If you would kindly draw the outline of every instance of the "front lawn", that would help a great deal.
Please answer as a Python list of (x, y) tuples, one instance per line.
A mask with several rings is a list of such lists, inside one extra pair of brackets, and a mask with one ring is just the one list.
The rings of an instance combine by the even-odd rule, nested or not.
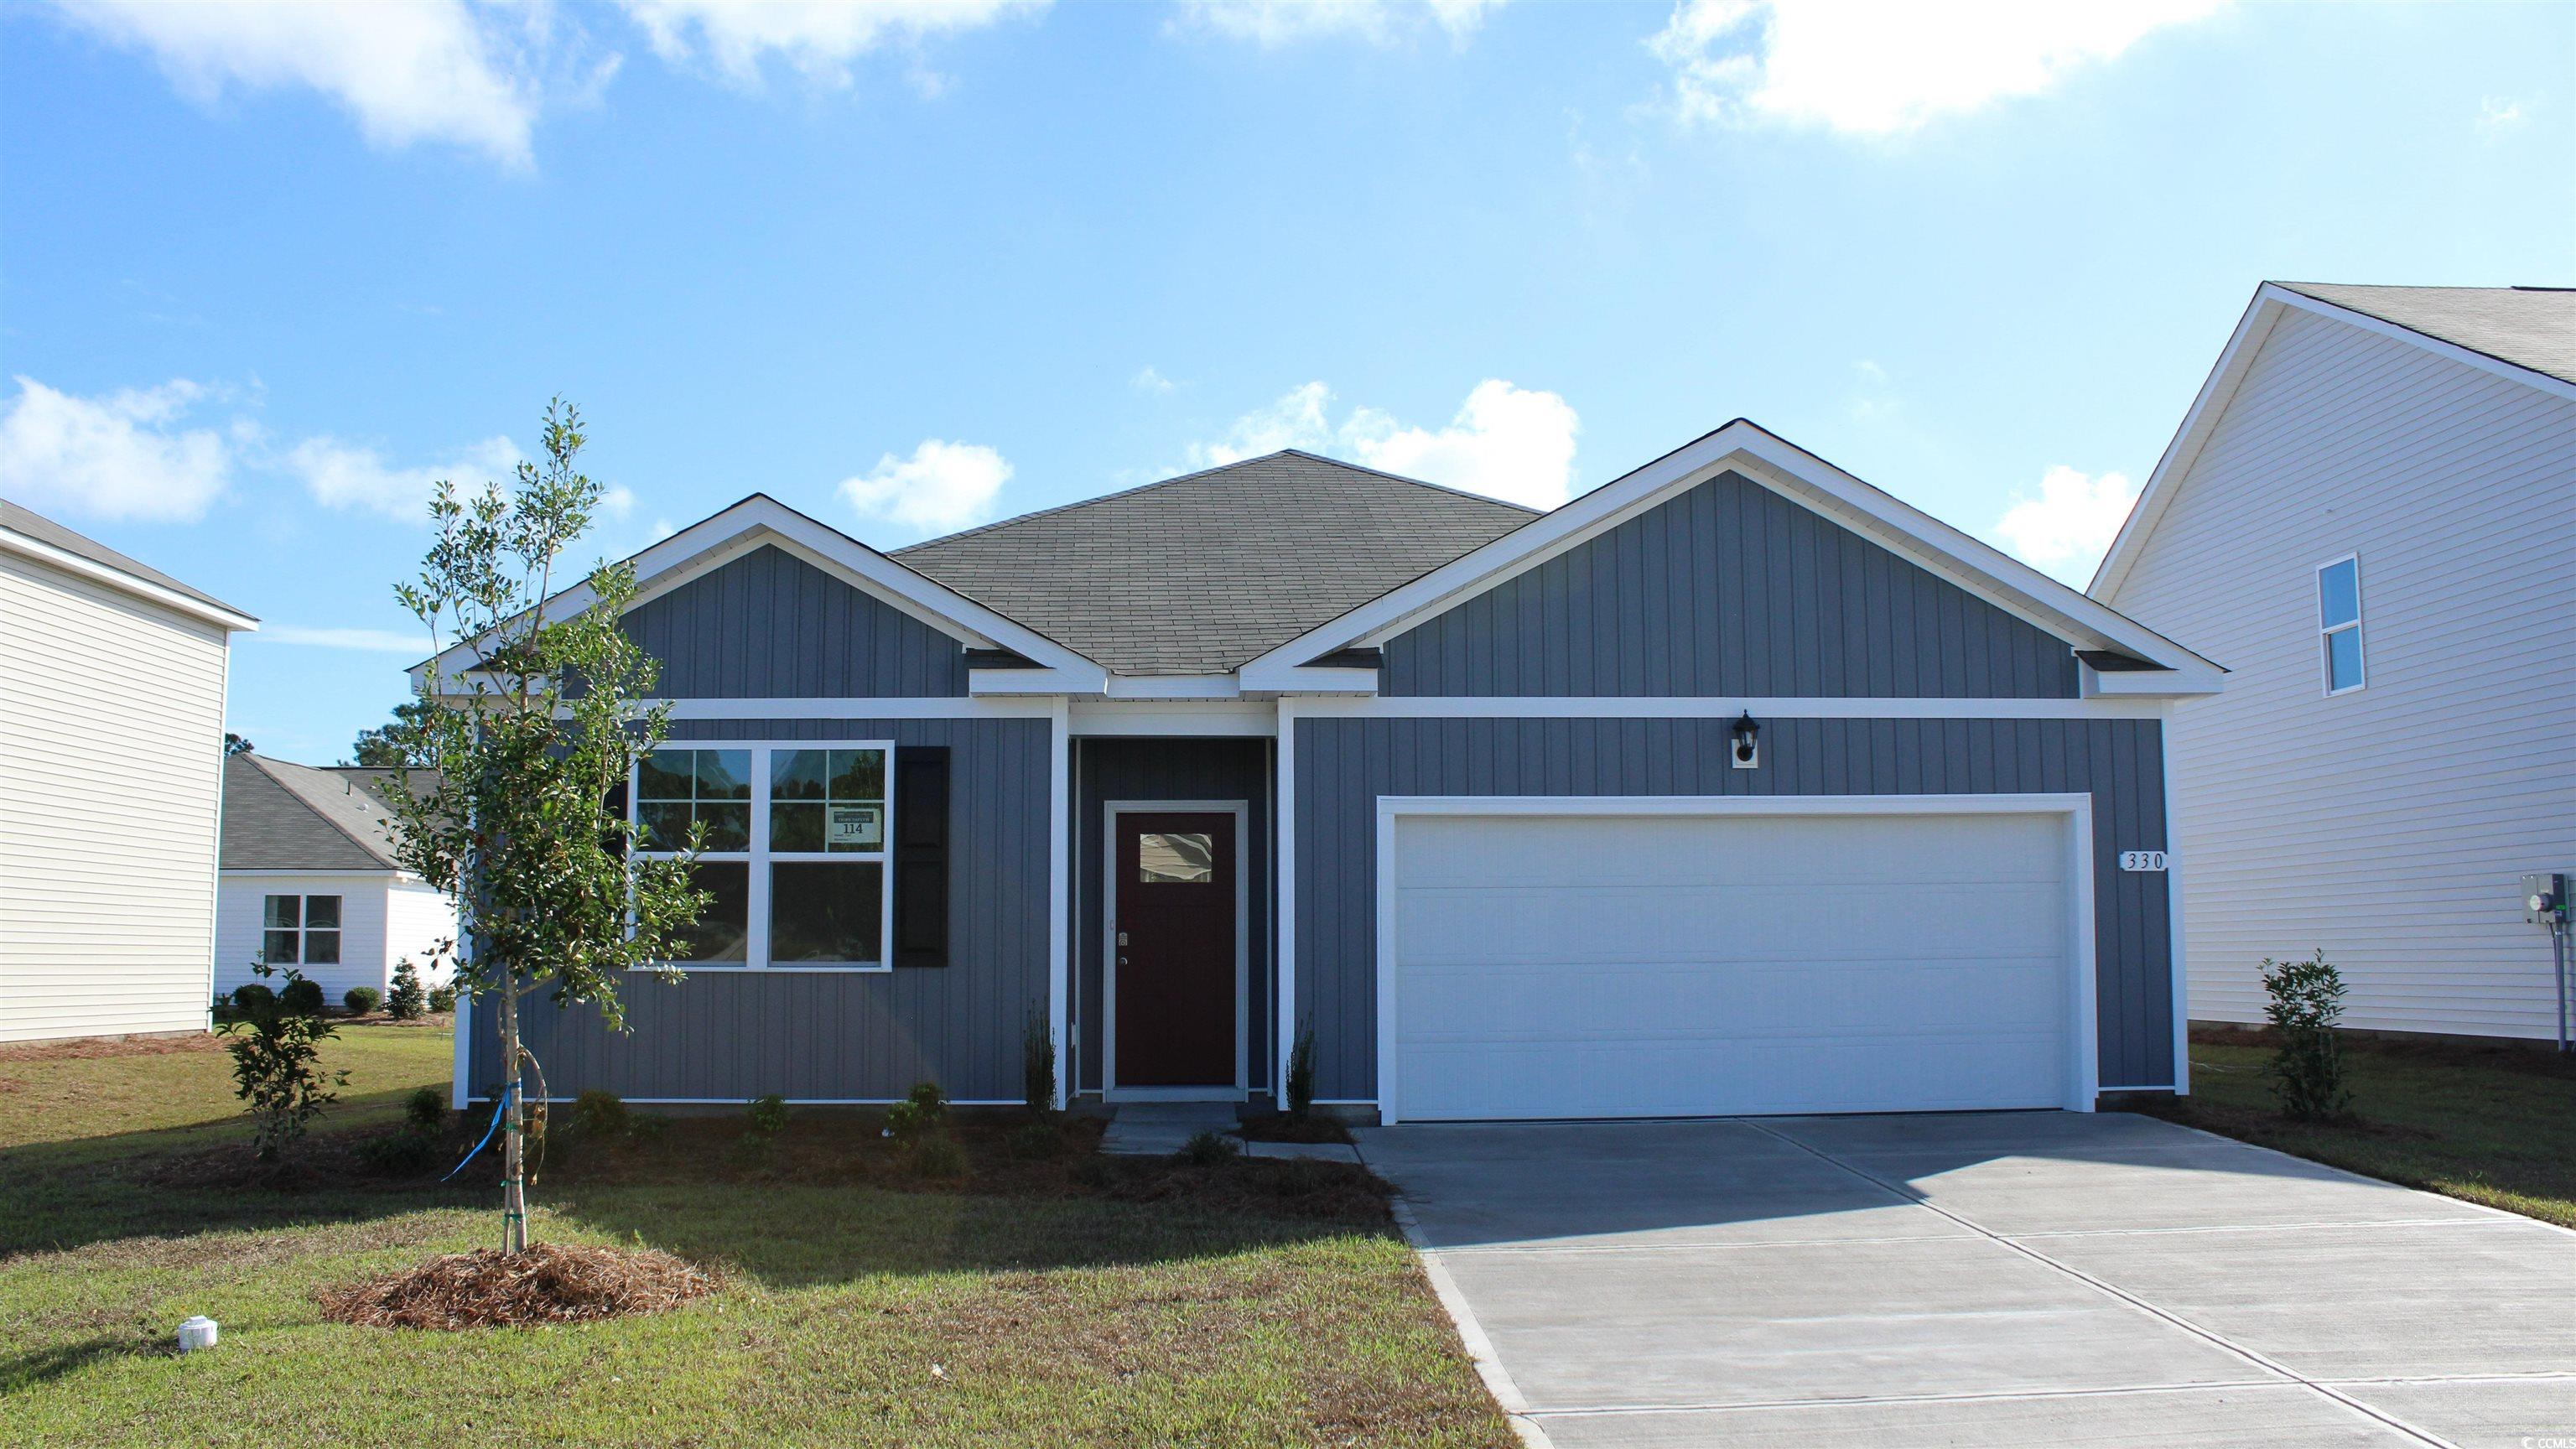
[(2349, 1042), (2354, 1118), (2338, 1123), (2295, 1123), (2277, 1115), (2263, 1070), (2271, 1049), (2225, 1038), (2196, 1036), (2191, 1047), (2192, 1095), (2154, 1109), (2159, 1116), (2380, 1178), (2576, 1227), (2576, 1063), (2547, 1051), (2359, 1039)]
[[(967, 1188), (934, 1188), (888, 1175), (864, 1123), (805, 1112), (773, 1149), (743, 1150), (738, 1122), (683, 1123), (638, 1150), (566, 1149), (533, 1194), (540, 1239), (660, 1247), (721, 1271), (721, 1291), (669, 1314), (560, 1328), (449, 1333), (352, 1328), (323, 1321), (313, 1291), (494, 1241), (490, 1188), (347, 1185), (305, 1192), (155, 1185), (154, 1171), (243, 1136), (221, 1052), (175, 1050), (92, 1056), (0, 1056), (0, 1443), (263, 1443), (1373, 1444), (1512, 1445), (1404, 1244), (1381, 1222), (1291, 1216), (1264, 1208), (1261, 1194), (1180, 1190), (1148, 1175), (1084, 1173), (1099, 1193), (985, 1159), (1000, 1136), (969, 1140), (978, 1176)], [(348, 1027), (330, 1053), (354, 1075), (326, 1127), (392, 1119), (405, 1090), (446, 1081), (449, 1037), (419, 1028)], [(223, 1323), (220, 1348), (181, 1359), (166, 1348), (178, 1321), (197, 1312)]]

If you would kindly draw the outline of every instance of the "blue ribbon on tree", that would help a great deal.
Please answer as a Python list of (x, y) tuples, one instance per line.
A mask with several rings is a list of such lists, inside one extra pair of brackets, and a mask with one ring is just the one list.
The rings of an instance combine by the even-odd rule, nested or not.
[(514, 1084), (505, 1084), (494, 1113), (492, 1121), (484, 1135), (459, 1163), (440, 1179), (442, 1183), (454, 1177), (488, 1145), (501, 1126), (517, 1088)]

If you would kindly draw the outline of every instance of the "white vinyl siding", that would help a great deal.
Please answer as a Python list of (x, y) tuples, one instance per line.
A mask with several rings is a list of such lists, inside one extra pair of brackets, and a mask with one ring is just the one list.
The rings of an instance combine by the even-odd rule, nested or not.
[[(2171, 729), (2193, 1018), (2245, 1023), (2262, 1019), (2258, 961), (2325, 951), (2351, 984), (2346, 1023), (2362, 1028), (2534, 1038), (2553, 1035), (2554, 983), (2547, 933), (2523, 923), (2514, 887), (2523, 872), (2576, 867), (2576, 554), (2576, 402), (2342, 322), (2292, 309), (2275, 326), (2111, 603), (2231, 669), (2224, 693), (2179, 707)], [(2327, 698), (2321, 684), (2317, 564), (2350, 554), (2361, 557), (2367, 688)]]
[(203, 1029), (208, 1017), (227, 648), (224, 631), (17, 555), (0, 555), (0, 1041)]
[[(336, 894), (342, 897), (341, 960), (337, 965), (297, 964), (296, 968), (322, 987), (327, 1001), (336, 1006), (348, 988), (364, 985), (389, 992), (394, 964), (408, 954), (420, 969), (424, 987), (445, 981), (445, 972), (431, 970), (430, 953), (433, 943), (454, 933), (453, 912), (444, 896), (417, 884), (396, 881), (390, 872), (295, 873), (227, 872), (222, 879), (217, 935), (216, 990), (262, 979), (249, 969), (262, 947), (262, 915), (266, 896)], [(283, 978), (268, 978), (274, 988)]]

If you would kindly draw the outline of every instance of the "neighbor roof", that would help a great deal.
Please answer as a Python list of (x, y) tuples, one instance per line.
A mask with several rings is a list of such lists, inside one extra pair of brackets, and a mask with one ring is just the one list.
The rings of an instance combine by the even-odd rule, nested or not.
[(392, 788), (392, 770), (366, 767), (314, 768), (244, 752), (226, 758), (220, 866), (225, 869), (348, 871), (397, 870), (396, 837), (383, 796)]
[(2533, 287), (2438, 287), (2281, 282), (2282, 288), (2569, 382), (2576, 382), (2576, 289)]
[(1533, 510), (1291, 450), (1256, 458), (931, 540), (892, 553), (900, 562), (1120, 673), (1132, 675), (1217, 675), (1531, 521)]
[(47, 545), (228, 613), (239, 615), (241, 611), (177, 579), (16, 504), (0, 499), (0, 527)]

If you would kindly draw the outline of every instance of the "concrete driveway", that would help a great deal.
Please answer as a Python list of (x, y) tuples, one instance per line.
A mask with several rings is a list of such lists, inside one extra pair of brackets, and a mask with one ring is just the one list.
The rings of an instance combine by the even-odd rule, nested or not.
[(2347, 1445), (2576, 1446), (2576, 1233), (2131, 1115), (2040, 1112), (1574, 1125), (1404, 1126), (1358, 1133), (1365, 1160), (1400, 1188), (1426, 1262), (1508, 1411), (1561, 1449), (1616, 1445)]

